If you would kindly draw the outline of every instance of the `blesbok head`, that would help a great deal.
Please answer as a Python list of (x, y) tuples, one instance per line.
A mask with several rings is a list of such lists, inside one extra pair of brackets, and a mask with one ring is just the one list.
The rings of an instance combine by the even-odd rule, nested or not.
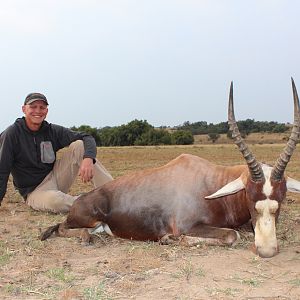
[(296, 192), (300, 192), (300, 182), (284, 175), (286, 167), (295, 149), (300, 136), (300, 110), (297, 92), (293, 78), (292, 79), (292, 86), (294, 102), (294, 121), (291, 134), (284, 150), (280, 155), (273, 167), (259, 162), (255, 158), (242, 138), (235, 119), (233, 104), (233, 84), (231, 83), (230, 89), (228, 111), (228, 121), (234, 142), (238, 147), (244, 158), (248, 166), (248, 170), (235, 180), (229, 183), (213, 194), (204, 198), (208, 199), (212, 199), (236, 193), (242, 190), (245, 190), (248, 208), (251, 216), (251, 220), (255, 235), (255, 245), (257, 253), (262, 257), (273, 257), (278, 251), (278, 244), (276, 236), (276, 223), (279, 213), (281, 204), (285, 197), (287, 191)]

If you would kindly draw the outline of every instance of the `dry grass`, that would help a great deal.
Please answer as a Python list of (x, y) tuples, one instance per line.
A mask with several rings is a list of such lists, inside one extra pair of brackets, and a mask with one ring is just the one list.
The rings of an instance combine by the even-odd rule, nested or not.
[[(249, 144), (272, 144), (283, 143), (288, 140), (289, 136), (290, 136), (290, 132), (287, 132), (283, 133), (252, 133), (248, 135), (245, 139), (245, 141)], [(213, 143), (209, 140), (208, 135), (196, 135), (194, 136), (195, 142), (195, 144), (211, 144)], [(219, 138), (215, 143), (216, 144), (232, 144), (232, 140), (228, 138), (226, 134), (221, 134)]]
[[(203, 245), (196, 247), (188, 248), (177, 246), (165, 246), (154, 243), (139, 242), (107, 237), (97, 238), (92, 246), (85, 247), (76, 239), (53, 238), (43, 242), (38, 241), (39, 230), (63, 220), (66, 216), (36, 212), (27, 207), (14, 189), (10, 180), (5, 200), (0, 209), (0, 299), (182, 299), (297, 299), (300, 294), (300, 200), (298, 195), (289, 194), (283, 206), (278, 226), (278, 235), (281, 253), (272, 259), (262, 259), (253, 254), (249, 249), (254, 237), (246, 230), (241, 232), (242, 242), (234, 248), (207, 247)], [(135, 147), (99, 148), (98, 157), (114, 177), (138, 170), (162, 165), (182, 153), (192, 153), (220, 164), (229, 165), (243, 163), (240, 153), (230, 144), (205, 145), (158, 147)], [(250, 147), (258, 159), (272, 164), (283, 149), (283, 144), (260, 145), (256, 144)], [(300, 170), (299, 166), (300, 152), (296, 150), (286, 172), (294, 178), (300, 179)], [(83, 185), (78, 181), (73, 187), (71, 193), (77, 194), (91, 189), (91, 185)]]

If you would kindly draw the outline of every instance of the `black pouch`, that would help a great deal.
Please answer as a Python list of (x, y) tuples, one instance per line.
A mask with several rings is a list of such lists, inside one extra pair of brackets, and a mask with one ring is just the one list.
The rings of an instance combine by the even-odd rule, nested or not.
[(55, 160), (55, 153), (54, 153), (51, 141), (42, 141), (40, 145), (41, 155), (41, 162), (46, 163), (53, 163)]

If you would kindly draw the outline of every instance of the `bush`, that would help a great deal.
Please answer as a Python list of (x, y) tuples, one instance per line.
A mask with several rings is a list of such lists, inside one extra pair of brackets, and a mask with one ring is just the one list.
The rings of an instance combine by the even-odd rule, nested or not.
[(191, 132), (190, 131), (180, 130), (176, 130), (172, 135), (172, 139), (174, 144), (181, 145), (186, 145), (193, 144), (194, 142), (194, 138)]
[(212, 132), (208, 134), (208, 140), (212, 141), (212, 143), (214, 143), (220, 138), (220, 134), (213, 132)]
[(163, 129), (156, 129), (152, 128), (148, 130), (148, 131), (144, 133), (135, 141), (135, 145), (168, 145), (172, 144), (171, 134), (167, 131)]

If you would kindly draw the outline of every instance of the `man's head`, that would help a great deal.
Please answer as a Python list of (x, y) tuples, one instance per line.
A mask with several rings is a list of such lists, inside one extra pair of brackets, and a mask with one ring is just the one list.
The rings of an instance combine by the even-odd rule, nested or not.
[(22, 105), (22, 110), (25, 116), (26, 123), (29, 129), (33, 131), (37, 131), (46, 117), (48, 112), (48, 103), (47, 99), (43, 94), (37, 93), (30, 93), (25, 99), (23, 107)]
[(41, 100), (41, 101), (45, 102), (46, 105), (48, 105), (48, 103), (47, 99), (43, 94), (39, 93), (30, 93), (30, 95), (29, 93), (25, 99), (24, 104), (25, 105), (30, 104), (34, 102), (35, 101)]

